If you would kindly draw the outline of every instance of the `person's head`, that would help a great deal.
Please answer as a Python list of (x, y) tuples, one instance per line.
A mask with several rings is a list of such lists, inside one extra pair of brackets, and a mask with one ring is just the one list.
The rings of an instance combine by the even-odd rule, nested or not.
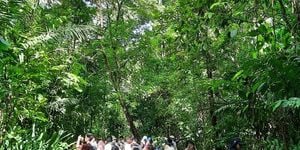
[(84, 136), (83, 138), (80, 134), (78, 137), (78, 140), (80, 144), (84, 144), (85, 142)]
[(168, 136), (166, 143), (167, 145), (172, 146), (173, 144), (173, 140), (169, 137)]
[(187, 150), (195, 150), (195, 146), (193, 142), (189, 140), (188, 142), (187, 140), (186, 146)]
[(240, 150), (241, 148), (241, 142), (240, 138), (235, 138), (231, 141), (230, 145), (229, 149), (230, 147), (230, 150)]
[(119, 141), (124, 142), (124, 136), (120, 136), (119, 139)]
[(140, 143), (142, 147), (143, 148), (147, 142), (147, 136), (143, 136), (143, 138), (142, 138)]
[(112, 141), (114, 142), (118, 142), (117, 138), (114, 136), (112, 136)]
[(102, 139), (98, 139), (98, 144), (104, 145), (103, 144), (106, 142)]
[(94, 136), (90, 133), (87, 133), (85, 137), (85, 142), (89, 142), (93, 140)]
[(147, 138), (147, 143), (152, 144), (153, 142), (152, 138), (150, 137)]
[(171, 135), (168, 137), (173, 140), (174, 142), (175, 140), (175, 136)]
[(109, 143), (113, 141), (112, 137), (110, 135), (108, 138), (107, 136), (106, 142)]
[(129, 144), (133, 143), (132, 142), (132, 138), (130, 137), (126, 137), (126, 142)]

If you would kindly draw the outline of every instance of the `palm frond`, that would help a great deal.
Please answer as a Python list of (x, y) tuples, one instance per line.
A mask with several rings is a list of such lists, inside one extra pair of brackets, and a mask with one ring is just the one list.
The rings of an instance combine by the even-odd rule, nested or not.
[(6, 0), (0, 0), (0, 27), (2, 28), (6, 28), (8, 26), (13, 26), (14, 21), (17, 17), (21, 15), (21, 12), (17, 10), (22, 7), (20, 6), (24, 5), (21, 0), (10, 1)]
[(81, 41), (86, 40), (92, 38), (95, 32), (96, 32), (96, 28), (94, 26), (88, 25), (67, 25), (69, 26), (62, 27), (55, 30), (50, 30), (35, 37), (30, 38), (29, 37), (25, 43), (22, 43), (23, 48), (27, 49), (28, 48), (33, 47), (40, 44), (44, 44), (53, 41), (57, 41), (59, 42), (67, 40), (75, 39)]

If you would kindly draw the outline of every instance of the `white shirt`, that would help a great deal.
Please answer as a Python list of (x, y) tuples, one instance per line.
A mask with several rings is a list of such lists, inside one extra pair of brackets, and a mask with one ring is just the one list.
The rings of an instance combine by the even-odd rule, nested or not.
[(105, 146), (104, 150), (111, 150), (112, 148), (112, 143), (110, 142), (111, 143), (107, 143)]
[(164, 150), (175, 150), (177, 149), (173, 146), (165, 145), (164, 148)]
[(124, 146), (124, 150), (131, 150), (131, 144), (125, 143)]

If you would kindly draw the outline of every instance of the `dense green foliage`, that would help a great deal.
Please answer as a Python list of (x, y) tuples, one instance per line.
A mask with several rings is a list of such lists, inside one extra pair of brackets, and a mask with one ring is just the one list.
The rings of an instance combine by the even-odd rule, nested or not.
[(90, 132), (100, 137), (127, 135), (133, 134), (138, 137), (145, 134), (157, 137), (172, 135), (183, 140), (190, 139), (195, 140), (199, 149), (211, 149), (216, 148), (225, 149), (230, 139), (239, 136), (247, 149), (300, 149), (300, 45), (300, 3), (296, 0), (267, 0), (263, 1), (255, 0), (125, 0), (6, 0), (0, 0), (0, 149), (14, 148), (23, 149), (64, 149), (67, 145), (64, 141), (71, 143), (77, 135)]

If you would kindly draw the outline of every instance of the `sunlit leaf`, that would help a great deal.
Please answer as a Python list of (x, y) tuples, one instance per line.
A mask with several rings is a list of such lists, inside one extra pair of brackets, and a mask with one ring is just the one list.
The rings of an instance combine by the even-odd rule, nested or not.
[(0, 51), (4, 51), (8, 50), (8, 49), (10, 45), (9, 43), (2, 38), (0, 36)]

